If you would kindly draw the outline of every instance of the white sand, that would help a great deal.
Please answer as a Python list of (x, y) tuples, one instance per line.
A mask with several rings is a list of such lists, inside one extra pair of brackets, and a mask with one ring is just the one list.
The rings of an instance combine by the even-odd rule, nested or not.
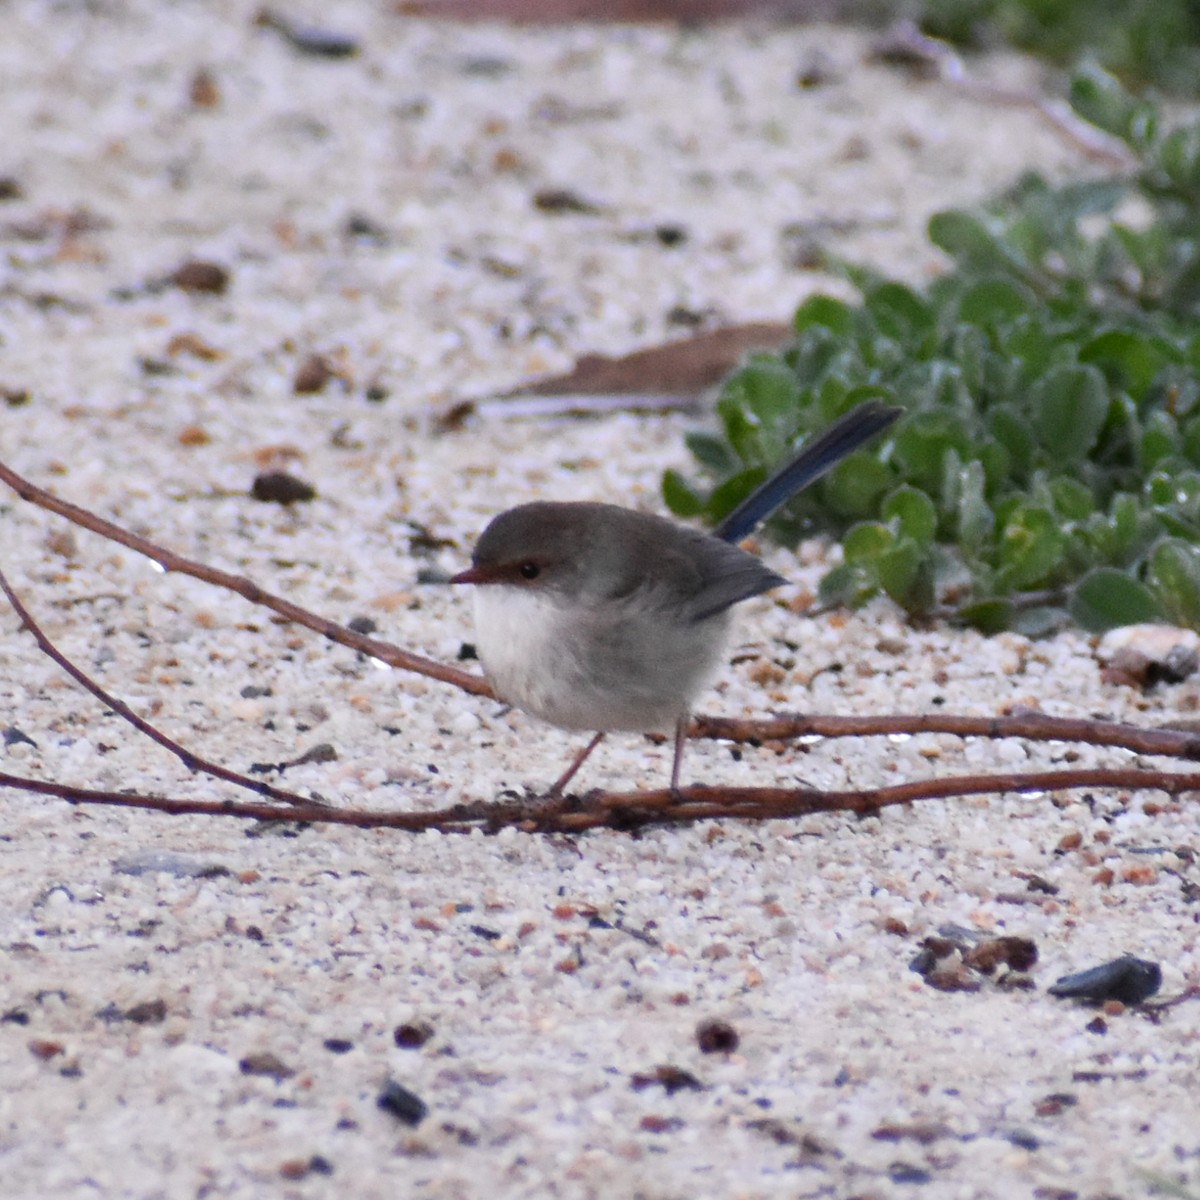
[[(1146, 1175), (1200, 1180), (1200, 1004), (1181, 1005), (1158, 1024), (1129, 1012), (1088, 1033), (1094, 1014), (1044, 995), (1056, 976), (1130, 950), (1163, 963), (1165, 997), (1200, 981), (1197, 915), (1174, 872), (1197, 871), (1171, 849), (1195, 844), (1195, 808), (1151, 795), (1004, 796), (922, 806), (862, 822), (834, 818), (580, 837), (439, 837), (318, 828), (252, 837), (241, 822), (79, 808), (6, 790), (0, 853), (0, 1191), (6, 1197), (885, 1197), (1144, 1196)], [(363, 54), (343, 62), (304, 59), (253, 22), (253, 2), (49, 4), (15, 0), (0, 13), (0, 171), (19, 180), (25, 197), (0, 205), (0, 388), (31, 393), (25, 407), (0, 407), (0, 456), (32, 479), (180, 551), (237, 571), (337, 619), (372, 615), (386, 638), (447, 660), (471, 634), (465, 598), (417, 581), (420, 570), (458, 568), (490, 513), (531, 496), (608, 498), (653, 507), (662, 467), (686, 464), (680, 418), (478, 423), (435, 437), (432, 407), (678, 332), (666, 315), (677, 305), (721, 320), (780, 319), (824, 280), (788, 265), (782, 229), (792, 223), (850, 222), (831, 247), (912, 280), (937, 268), (921, 229), (931, 210), (980, 198), (1026, 169), (1083, 171), (1078, 155), (1032, 118), (860, 64), (865, 38), (842, 30), (467, 29), (392, 17), (367, 2), (335, 5), (320, 20), (363, 37)], [(576, 741), (429, 681), (383, 671), (208, 586), (173, 577), (6, 494), (0, 500), (3, 566), (59, 645), (115, 692), (196, 750), (241, 769), (333, 743), (338, 761), (295, 768), (282, 781), (347, 806), (428, 808), (552, 779)], [(1088, 639), (1070, 634), (1045, 643), (908, 627), (884, 604), (842, 621), (795, 618), (787, 589), (743, 607), (736, 660), (703, 709), (738, 715), (779, 710), (996, 712), (1015, 703), (1154, 723), (1200, 705), (1194, 681), (1142, 695), (1102, 683)], [(36, 741), (0, 748), (0, 769), (94, 787), (220, 797), (65, 681), (6, 612), (0, 615), (0, 721)], [(756, 751), (699, 743), (688, 751), (689, 779), (860, 784), (1070, 761), (1068, 748), (930, 738)], [(1040, 947), (1036, 992), (938, 993), (906, 968), (923, 936), (946, 924), (1031, 936)], [(588, 765), (584, 785), (661, 785), (670, 751), (618, 736)], [(321, 495), (290, 513), (244, 496), (270, 449)], [(233, 274), (225, 297), (141, 289), (193, 256), (222, 262)], [(350, 383), (295, 397), (292, 376), (312, 350), (340, 361)], [(420, 1095), (430, 1115), (410, 1130), (374, 1106), (388, 1076)], [(742, 1039), (734, 1055), (701, 1055), (693, 1031), (711, 1016), (730, 1020)], [(546, 215), (532, 194), (566, 186), (602, 208), (598, 215)], [(802, 92), (793, 77), (818, 48), (832, 58), (835, 82)], [(666, 1063), (693, 1073), (704, 1091), (631, 1086)], [(816, 584), (822, 552), (769, 560), (801, 587)], [(189, 81), (204, 66), (220, 90), (214, 110), (189, 104)], [(295, 1074), (280, 1081), (238, 1069), (253, 1054), (273, 1054)], [(423, 1049), (397, 1049), (392, 1029), (413, 1020), (434, 1028)], [(342, 234), (354, 212), (378, 223), (383, 244)], [(156, 854), (185, 855), (175, 872), (123, 873)], [(113, 1015), (158, 999), (166, 1020), (142, 1025)], [(184, 333), (220, 352), (213, 362), (167, 348)], [(647, 232), (663, 222), (686, 228), (686, 244), (667, 249)], [(1011, 60), (977, 67), (1008, 81), (1036, 76)], [(1130, 754), (1080, 752), (1079, 763), (1125, 764)], [(412, 553), (416, 527), (450, 544)], [(1027, 892), (1024, 872), (1049, 879), (1058, 895)], [(171, 362), (174, 374), (147, 374), (141, 358)], [(929, 1134), (881, 1141), (886, 1125)]]

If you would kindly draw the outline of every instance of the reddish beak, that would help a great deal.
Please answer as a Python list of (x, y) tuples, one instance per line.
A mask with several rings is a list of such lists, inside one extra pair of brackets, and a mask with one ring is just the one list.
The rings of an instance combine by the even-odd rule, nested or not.
[(481, 584), (493, 581), (494, 575), (483, 568), (473, 566), (455, 575), (448, 581), (452, 584)]

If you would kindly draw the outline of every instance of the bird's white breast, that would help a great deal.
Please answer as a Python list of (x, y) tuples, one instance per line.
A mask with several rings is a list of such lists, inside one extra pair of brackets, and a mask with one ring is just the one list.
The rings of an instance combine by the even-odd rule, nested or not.
[(710, 678), (720, 659), (728, 623), (724, 612), (700, 622), (680, 621), (679, 616), (623, 600), (589, 604), (561, 603), (552, 592), (492, 583), (475, 588), (475, 615), (477, 650), (492, 684), (503, 699), (559, 727), (576, 730), (668, 730), (689, 710), (694, 697)]

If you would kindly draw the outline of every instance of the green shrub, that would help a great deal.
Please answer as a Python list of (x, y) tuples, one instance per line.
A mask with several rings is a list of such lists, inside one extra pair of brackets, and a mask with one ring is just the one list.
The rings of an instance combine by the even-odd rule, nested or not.
[(692, 434), (687, 445), (714, 485), (704, 489), (669, 471), (663, 481), (664, 499), (676, 514), (718, 520), (755, 486), (798, 440), (869, 396), (900, 405), (907, 412), (880, 445), (855, 454), (773, 517), (767, 531), (786, 542), (818, 527), (843, 533), (844, 561), (824, 578), (820, 592), (826, 602), (857, 604), (883, 591), (913, 615), (943, 614), (989, 630), (1049, 631), (1072, 618), (1090, 630), (1157, 618), (1200, 628), (1200, 123), (1163, 132), (1155, 108), (1124, 93), (1110, 77), (1092, 70), (1075, 79), (1071, 98), (1078, 112), (1128, 143), (1141, 165), (1129, 177), (1053, 186), (1031, 175), (982, 212), (942, 212), (930, 220), (929, 237), (953, 261), (950, 270), (922, 293), (859, 268), (843, 268), (862, 294), (857, 305), (815, 295), (797, 310), (794, 341), (778, 355), (754, 355), (725, 382), (717, 407), (720, 432)]

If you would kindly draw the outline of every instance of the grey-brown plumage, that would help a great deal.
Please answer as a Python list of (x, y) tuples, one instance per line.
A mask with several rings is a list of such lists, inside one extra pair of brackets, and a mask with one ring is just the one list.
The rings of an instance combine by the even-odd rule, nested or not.
[(684, 727), (693, 702), (720, 665), (732, 606), (786, 581), (732, 541), (788, 498), (894, 419), (897, 412), (872, 401), (852, 411), (812, 441), (733, 513), (717, 537), (656, 516), (608, 504), (537, 502), (520, 505), (496, 516), (479, 538), (469, 567), (452, 581), (474, 585), (477, 650), (498, 696), (563, 729), (596, 731), (596, 736), (553, 789), (561, 790), (605, 731), (677, 731), (672, 786), (677, 786)]

